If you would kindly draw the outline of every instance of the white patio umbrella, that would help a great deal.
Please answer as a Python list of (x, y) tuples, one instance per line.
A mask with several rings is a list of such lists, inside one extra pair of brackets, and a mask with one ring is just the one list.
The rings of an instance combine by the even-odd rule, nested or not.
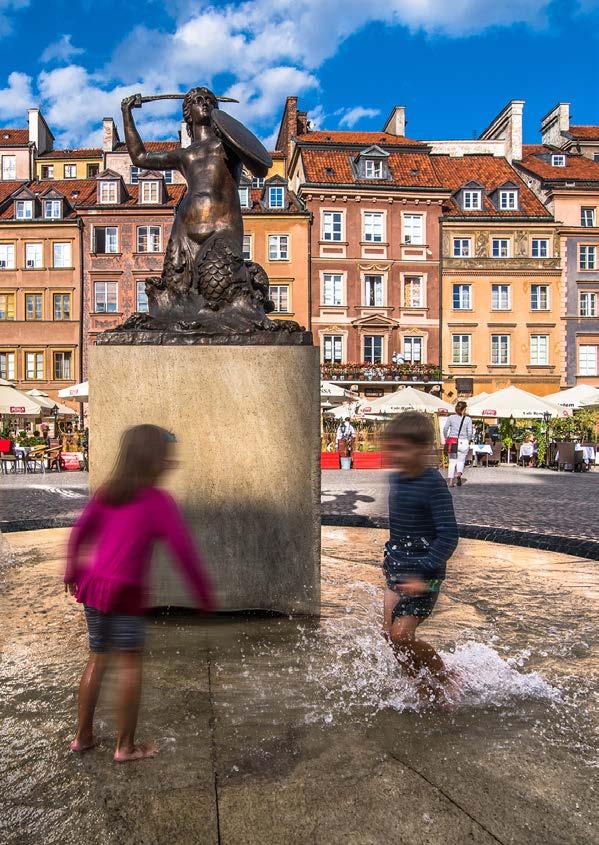
[(0, 382), (0, 415), (17, 416), (40, 417), (41, 413), (40, 405), (31, 397), (15, 388), (11, 383), (2, 379)]
[(58, 395), (62, 398), (65, 398), (84, 403), (89, 401), (89, 383), (87, 381), (82, 383), (65, 388), (59, 391)]
[(48, 411), (48, 416), (53, 415), (54, 408), (57, 407), (57, 416), (76, 416), (77, 412), (61, 403), (56, 402), (49, 397), (49, 395), (37, 389), (30, 390), (32, 391), (27, 391), (27, 395), (39, 404), (40, 408), (44, 411)]
[(481, 391), (481, 392), (473, 396), (466, 400), (468, 407), (480, 400), (487, 398), (490, 394), (485, 391)]
[(406, 387), (376, 399), (369, 403), (363, 403), (360, 410), (366, 416), (396, 415), (405, 411), (419, 411), (431, 413), (443, 412), (448, 413), (454, 410), (453, 405), (427, 392), (410, 387)]
[(325, 410), (325, 414), (341, 420), (348, 417), (353, 418), (357, 416), (362, 416), (361, 411), (361, 404), (359, 399), (351, 403), (345, 403), (329, 410)]
[(575, 410), (590, 405), (599, 404), (599, 390), (591, 385), (580, 384), (570, 388), (542, 397), (546, 400), (563, 408), (568, 408)]
[(494, 418), (511, 418), (518, 419), (543, 418), (546, 413), (550, 413), (552, 417), (572, 416), (572, 410), (565, 408), (561, 408), (545, 399), (513, 386), (497, 391), (476, 402), (468, 404), (468, 414), (473, 417)]

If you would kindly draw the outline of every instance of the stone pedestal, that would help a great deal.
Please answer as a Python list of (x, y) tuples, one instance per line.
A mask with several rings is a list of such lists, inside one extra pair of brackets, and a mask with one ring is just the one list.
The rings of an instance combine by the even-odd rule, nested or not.
[[(95, 490), (113, 466), (122, 430), (138, 423), (154, 423), (173, 431), (178, 441), (179, 466), (164, 482), (182, 506), (188, 523), (211, 569), (221, 610), (259, 609), (302, 614), (318, 614), (320, 598), (319, 350), (306, 346), (97, 346), (90, 349), (90, 482)], [(153, 605), (191, 605), (189, 591), (162, 554), (155, 567)]]

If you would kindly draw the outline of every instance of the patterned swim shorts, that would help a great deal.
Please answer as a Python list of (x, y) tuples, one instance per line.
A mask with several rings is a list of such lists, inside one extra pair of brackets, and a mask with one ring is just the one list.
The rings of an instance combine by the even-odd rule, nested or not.
[(107, 653), (114, 650), (121, 651), (139, 651), (143, 648), (145, 640), (145, 624), (144, 617), (132, 615), (104, 613), (88, 606), (84, 606), (85, 615), (88, 629), (89, 647), (90, 651), (98, 653)]

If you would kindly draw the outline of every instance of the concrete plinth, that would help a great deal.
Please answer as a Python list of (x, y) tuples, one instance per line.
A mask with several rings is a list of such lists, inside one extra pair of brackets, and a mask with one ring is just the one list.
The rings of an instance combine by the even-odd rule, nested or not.
[[(204, 346), (100, 346), (90, 349), (90, 481), (93, 490), (103, 481), (113, 465), (122, 431), (132, 425), (152, 422), (176, 433), (180, 465), (164, 482), (182, 506), (189, 524), (210, 567), (218, 592), (219, 607), (224, 610), (257, 609), (304, 614), (318, 614), (320, 601), (320, 551), (319, 382), (318, 350), (312, 347)], [(192, 602), (185, 586), (161, 556), (155, 567), (153, 604), (187, 606)]]

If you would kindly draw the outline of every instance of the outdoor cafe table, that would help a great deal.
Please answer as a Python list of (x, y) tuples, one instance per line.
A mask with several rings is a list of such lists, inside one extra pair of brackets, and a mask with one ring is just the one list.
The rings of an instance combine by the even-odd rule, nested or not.
[(473, 464), (476, 465), (478, 461), (478, 459), (484, 455), (492, 455), (493, 451), (491, 446), (487, 444), (473, 444), (469, 447), (472, 453), (473, 460)]

